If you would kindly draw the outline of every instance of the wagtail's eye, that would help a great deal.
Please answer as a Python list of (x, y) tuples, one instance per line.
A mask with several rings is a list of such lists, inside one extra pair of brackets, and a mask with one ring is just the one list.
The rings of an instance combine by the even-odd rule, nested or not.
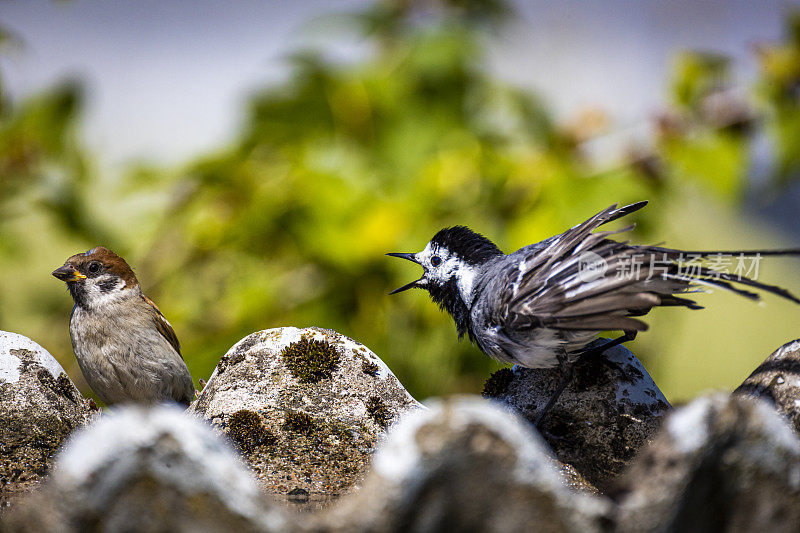
[(88, 272), (92, 274), (95, 274), (99, 272), (101, 268), (101, 266), (99, 262), (93, 262), (89, 264), (88, 268)]
[(440, 265), (442, 261), (440, 257), (438, 256), (433, 256), (431, 259), (431, 265), (435, 267)]

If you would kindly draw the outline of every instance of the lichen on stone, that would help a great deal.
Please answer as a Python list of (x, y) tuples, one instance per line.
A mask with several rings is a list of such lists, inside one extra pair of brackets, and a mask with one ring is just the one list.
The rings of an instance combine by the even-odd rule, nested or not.
[(259, 415), (255, 412), (243, 409), (238, 411), (232, 415), (228, 421), (227, 427), (228, 429), (227, 433), (230, 438), (242, 452), (249, 453), (261, 446), (268, 446), (274, 444), (278, 438), (264, 425)]
[[(366, 347), (342, 335), (324, 329), (287, 327), (251, 334), (229, 349), (224, 372), (215, 372), (200, 397), (189, 409), (225, 432), (232, 414), (244, 409), (257, 413), (261, 421), (276, 437), (274, 445), (261, 447), (243, 455), (266, 492), (285, 495), (294, 490), (308, 491), (313, 505), (318, 505), (320, 495), (341, 495), (358, 486), (367, 470), (378, 440), (384, 430), (365, 408), (371, 396), (379, 397), (393, 417), (391, 422), (418, 405), (378, 357)], [(383, 422), (380, 410), (373, 410)], [(317, 350), (329, 356), (321, 357)]]
[(0, 331), (0, 514), (2, 514), (9, 501), (36, 487), (51, 468), (53, 456), (74, 429), (89, 422), (93, 417), (88, 411), (82, 397), (55, 359), (43, 348), (28, 338), (18, 334)]
[(302, 383), (315, 383), (331, 377), (333, 372), (338, 366), (340, 355), (334, 346), (324, 341), (315, 340), (304, 335), (300, 340), (289, 345), (282, 352), (283, 360), (294, 377)]
[(244, 352), (238, 351), (232, 354), (227, 354), (223, 356), (220, 360), (217, 365), (217, 372), (220, 374), (224, 373), (227, 368), (231, 366), (235, 365), (243, 361), (245, 356), (244, 357)]
[(289, 431), (309, 435), (313, 434), (317, 425), (313, 418), (308, 414), (302, 411), (287, 411), (285, 417), (283, 428)]
[(493, 373), (485, 383), (482, 395), (488, 398), (496, 398), (504, 394), (507, 390), (514, 377), (513, 371), (508, 368), (503, 368)]
[(375, 423), (383, 427), (386, 427), (392, 418), (392, 415), (385, 403), (379, 396), (372, 396), (367, 400), (366, 408), (369, 415)]
[(57, 394), (68, 399), (74, 403), (78, 401), (80, 394), (78, 390), (74, 386), (65, 373), (62, 372), (57, 379), (54, 379), (51, 373), (47, 369), (42, 369), (37, 372), (37, 377), (40, 383)]

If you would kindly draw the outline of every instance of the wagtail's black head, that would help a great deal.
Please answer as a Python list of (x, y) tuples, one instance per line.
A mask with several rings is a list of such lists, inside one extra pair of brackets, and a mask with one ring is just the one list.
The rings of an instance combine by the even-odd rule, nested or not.
[(424, 270), (422, 277), (391, 292), (395, 294), (413, 288), (422, 288), (427, 290), (434, 301), (453, 316), (461, 334), (466, 330), (465, 320), (471, 301), (472, 288), (477, 274), (484, 263), (503, 254), (497, 246), (485, 237), (463, 226), (457, 226), (440, 230), (420, 253), (390, 253), (386, 255), (402, 258), (416, 263), (422, 266)]

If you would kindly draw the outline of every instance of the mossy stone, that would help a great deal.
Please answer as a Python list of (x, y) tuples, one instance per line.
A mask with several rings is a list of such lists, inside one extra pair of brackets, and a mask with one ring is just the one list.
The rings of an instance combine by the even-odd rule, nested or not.
[(302, 411), (287, 411), (284, 423), (284, 428), (290, 431), (307, 435), (313, 434), (316, 428), (316, 424), (313, 417)]
[(303, 335), (300, 340), (289, 345), (282, 351), (282, 356), (287, 367), (295, 378), (302, 383), (316, 383), (322, 380), (331, 378), (339, 363), (340, 355), (335, 347), (326, 342), (315, 340)]
[(391, 412), (381, 398), (377, 396), (372, 396), (367, 400), (366, 408), (369, 415), (375, 423), (383, 427), (386, 427), (392, 418)]
[(276, 443), (276, 437), (263, 423), (260, 416), (255, 412), (248, 410), (239, 410), (230, 417), (227, 424), (227, 433), (230, 438), (243, 452), (248, 453), (261, 446), (268, 446)]
[(508, 368), (503, 368), (493, 373), (485, 383), (482, 393), (483, 396), (489, 398), (496, 398), (504, 394), (507, 390), (514, 377), (513, 371)]

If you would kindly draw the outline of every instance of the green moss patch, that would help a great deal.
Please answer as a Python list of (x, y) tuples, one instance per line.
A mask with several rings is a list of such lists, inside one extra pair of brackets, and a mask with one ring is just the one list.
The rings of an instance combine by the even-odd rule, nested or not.
[(300, 340), (287, 346), (282, 353), (283, 360), (290, 371), (296, 379), (302, 383), (316, 383), (324, 379), (329, 379), (338, 365), (340, 358), (339, 352), (327, 342), (319, 341), (303, 336)]
[(393, 417), (383, 400), (377, 396), (371, 396), (367, 402), (366, 408), (369, 415), (375, 423), (385, 428)]
[(314, 433), (317, 425), (312, 417), (306, 413), (301, 411), (286, 411), (285, 420), (283, 426), (285, 430), (306, 435), (310, 435)]
[(239, 410), (230, 417), (227, 425), (228, 431), (228, 435), (241, 451), (248, 453), (261, 446), (268, 446), (274, 444), (278, 438), (264, 425), (259, 415), (253, 411), (247, 410)]
[(508, 368), (502, 368), (491, 375), (484, 385), (482, 396), (489, 398), (496, 398), (503, 395), (514, 378), (514, 372)]
[(380, 367), (376, 363), (369, 361), (363, 361), (361, 369), (363, 373), (370, 375), (374, 377), (378, 374)]

